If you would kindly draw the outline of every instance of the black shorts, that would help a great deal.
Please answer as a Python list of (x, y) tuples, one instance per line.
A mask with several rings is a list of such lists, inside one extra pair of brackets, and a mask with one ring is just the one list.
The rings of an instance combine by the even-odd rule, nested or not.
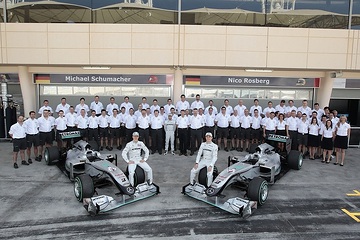
[(251, 139), (254, 139), (261, 140), (262, 132), (261, 128), (257, 129), (251, 129)]
[(276, 133), (276, 135), (286, 136), (286, 130), (277, 130)]
[(20, 139), (13, 139), (13, 152), (19, 152), (21, 150), (25, 150), (27, 147), (27, 143), (26, 138), (22, 138)]
[(87, 138), (88, 136), (88, 129), (86, 128), (87, 129), (78, 128), (77, 130), (79, 131), (82, 138)]
[(299, 145), (303, 145), (307, 146), (308, 144), (308, 134), (306, 134), (298, 133), (297, 138), (297, 142)]
[(39, 133), (40, 145), (43, 146), (46, 144), (52, 144), (53, 142), (53, 132), (51, 131), (49, 132), (41, 132)]
[(109, 133), (109, 129), (107, 128), (103, 128), (99, 127), (99, 134), (101, 138), (105, 138), (108, 137)]
[(319, 136), (317, 136), (309, 134), (308, 137), (308, 146), (311, 147), (319, 147)]
[(241, 139), (244, 140), (250, 140), (251, 138), (251, 129), (249, 128), (241, 128)]
[(348, 137), (346, 136), (342, 136), (336, 135), (334, 142), (334, 146), (335, 148), (346, 149), (348, 148)]
[(40, 141), (39, 134), (32, 135), (28, 134), (26, 135), (27, 147), (29, 148), (33, 147), (31, 146), (38, 147), (40, 145)]
[(66, 131), (68, 130), (56, 130), (56, 141), (62, 141), (62, 137), (61, 133), (65, 132)]
[(67, 132), (76, 131), (78, 130), (76, 126), (67, 126), (67, 131), (66, 129)]
[(125, 137), (126, 135), (126, 130), (125, 126), (121, 126), (119, 129), (119, 137)]
[(224, 128), (218, 127), (217, 130), (217, 134), (216, 132), (217, 138), (221, 139), (222, 138), (223, 138), (227, 139), (229, 135), (229, 130), (228, 128)]
[(332, 151), (333, 149), (333, 139), (331, 138), (326, 138), (324, 137), (321, 143), (321, 148), (325, 150), (329, 150)]
[(230, 127), (230, 139), (235, 139), (233, 138), (238, 139), (240, 139), (241, 135), (240, 137), (240, 127), (234, 128), (235, 127)]
[(119, 138), (120, 136), (120, 128), (109, 128), (110, 136), (112, 138)]

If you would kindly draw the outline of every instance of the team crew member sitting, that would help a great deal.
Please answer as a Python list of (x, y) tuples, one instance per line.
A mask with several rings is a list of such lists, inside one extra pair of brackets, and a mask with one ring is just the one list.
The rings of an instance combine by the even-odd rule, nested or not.
[(35, 119), (36, 115), (35, 111), (30, 111), (29, 113), (30, 117), (24, 122), (24, 126), (26, 134), (27, 146), (27, 150), (28, 162), (32, 164), (31, 155), (31, 148), (33, 145), (33, 150), (35, 158), (36, 161), (40, 161), (38, 155), (38, 146), (40, 145), (39, 130), (38, 131), (39, 126), (38, 122), (36, 118)]
[(10, 129), (9, 133), (10, 135), (13, 140), (13, 154), (14, 168), (16, 169), (18, 168), (17, 159), (18, 153), (20, 150), (20, 156), (22, 161), (22, 165), (29, 165), (29, 163), (25, 161), (25, 150), (27, 146), (25, 129), (23, 125), (24, 117), (21, 115), (19, 115), (17, 123), (11, 126)]
[(207, 186), (208, 188), (211, 184), (213, 180), (213, 171), (215, 163), (217, 160), (218, 150), (218, 146), (214, 143), (212, 141), (212, 134), (209, 132), (205, 134), (206, 142), (202, 143), (198, 152), (195, 165), (191, 171), (190, 178), (190, 184), (194, 184), (195, 182), (195, 178), (198, 173), (203, 167), (207, 167)]
[[(129, 179), (130, 183), (134, 186), (134, 176), (135, 170), (138, 164), (147, 174), (148, 184), (152, 184), (153, 179), (151, 167), (146, 162), (149, 156), (149, 151), (148, 149), (143, 142), (139, 141), (139, 133), (135, 131), (132, 135), (132, 141), (126, 144), (126, 146), (122, 152), (122, 156), (124, 160), (124, 161), (128, 163)], [(141, 152), (143, 149), (144, 153), (144, 157), (141, 156)]]

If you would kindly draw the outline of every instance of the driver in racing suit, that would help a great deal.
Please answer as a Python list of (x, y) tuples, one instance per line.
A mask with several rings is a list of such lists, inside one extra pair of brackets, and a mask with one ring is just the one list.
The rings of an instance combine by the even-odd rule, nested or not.
[[(139, 133), (135, 131), (132, 135), (133, 141), (130, 142), (126, 144), (126, 146), (122, 152), (122, 156), (124, 160), (128, 163), (129, 179), (129, 181), (133, 187), (134, 185), (134, 175), (137, 164), (138, 165), (147, 173), (148, 183), (148, 184), (152, 184), (153, 178), (152, 174), (152, 170), (151, 168), (146, 162), (149, 156), (149, 151), (148, 149), (142, 141), (138, 141), (139, 137)], [(142, 159), (141, 153), (141, 149), (142, 150), (146, 153)]]
[(191, 169), (190, 180), (190, 184), (194, 184), (195, 182), (195, 178), (198, 173), (203, 167), (207, 167), (207, 186), (210, 186), (213, 180), (213, 171), (214, 165), (217, 160), (218, 150), (218, 146), (214, 143), (212, 141), (212, 133), (208, 132), (205, 135), (206, 140), (207, 141), (202, 143), (199, 149), (196, 159), (196, 163), (192, 170)]

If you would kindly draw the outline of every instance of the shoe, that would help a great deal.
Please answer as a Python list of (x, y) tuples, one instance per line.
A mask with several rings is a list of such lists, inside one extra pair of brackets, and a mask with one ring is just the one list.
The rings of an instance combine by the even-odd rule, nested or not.
[(184, 154), (180, 152), (179, 155), (180, 156), (182, 156)]
[(229, 149), (227, 148), (223, 149), (227, 152), (229, 152)]
[(230, 151), (234, 151), (235, 149), (233, 146), (230, 150)]
[(342, 163), (340, 163), (340, 166), (344, 166), (344, 164)]
[(337, 165), (338, 165), (338, 162), (336, 162), (332, 164)]
[(42, 160), (38, 157), (35, 157), (35, 161), (41, 162), (40, 161)]
[(243, 152), (243, 148), (240, 148), (240, 152)]
[(190, 156), (193, 156), (194, 154), (193, 150), (192, 152), (191, 150)]
[(29, 163), (24, 160), (22, 160), (21, 164), (24, 165), (29, 165)]
[(165, 150), (164, 155), (167, 155), (169, 153), (166, 151)]
[(113, 147), (109, 147), (109, 149), (107, 150), (112, 151), (113, 149)]
[(320, 161), (323, 163), (325, 163), (325, 160)]
[(39, 155), (38, 157), (40, 162), (42, 159), (42, 155)]
[(155, 151), (152, 151), (151, 154), (155, 154)]
[(14, 168), (17, 169), (18, 168), (18, 164), (16, 163), (14, 163)]
[(247, 147), (245, 151), (248, 152), (249, 152), (249, 149)]
[(33, 163), (31, 158), (29, 158), (28, 161), (29, 164), (32, 164)]
[(329, 164), (331, 160), (329, 159), (325, 162), (328, 164)]
[(108, 146), (106, 146), (105, 149), (109, 150), (111, 148)]
[(186, 153), (184, 153), (184, 156), (188, 156), (188, 154)]
[(157, 152), (160, 154), (158, 155), (162, 155), (162, 151)]
[(240, 148), (237, 148), (237, 151), (240, 152)]
[(170, 153), (173, 155), (175, 155), (175, 152), (173, 151)]
[(116, 148), (119, 150), (123, 149), (122, 148), (122, 146), (120, 145)]
[(99, 149), (101, 151), (104, 149), (102, 145)]

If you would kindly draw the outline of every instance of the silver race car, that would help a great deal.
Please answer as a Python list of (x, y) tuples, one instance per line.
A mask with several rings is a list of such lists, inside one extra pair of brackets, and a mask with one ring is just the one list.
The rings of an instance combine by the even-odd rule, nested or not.
[[(199, 172), (199, 181), (194, 184), (188, 184), (183, 187), (182, 193), (196, 199), (200, 200), (234, 214), (238, 214), (245, 218), (249, 217), (254, 209), (259, 205), (263, 205), (267, 199), (269, 191), (269, 184), (273, 184), (277, 178), (281, 177), (289, 168), (297, 170), (301, 169), (303, 158), (301, 152), (295, 150), (291, 150), (291, 141), (288, 137), (270, 134), (265, 143), (251, 146), (248, 154), (244, 157), (228, 157), (228, 167), (219, 174), (214, 169), (214, 174), (216, 174), (216, 178), (208, 188), (206, 185), (206, 167)], [(231, 186), (236, 187), (235, 189), (239, 189), (246, 193), (241, 197), (237, 197), (238, 191), (228, 187)], [(227, 191), (236, 196), (231, 198), (225, 196)], [(279, 143), (283, 144), (285, 150), (280, 150)]]
[[(127, 204), (153, 196), (160, 193), (158, 186), (153, 183), (149, 184), (145, 180), (145, 173), (143, 169), (138, 166), (135, 171), (134, 178), (134, 186), (131, 185), (126, 174), (121, 169), (117, 167), (117, 155), (108, 155), (103, 158), (99, 152), (94, 150), (97, 146), (96, 142), (88, 142), (80, 140), (74, 143), (72, 149), (66, 149), (59, 151), (58, 147), (49, 147), (45, 149), (44, 157), (46, 165), (51, 165), (56, 163), (59, 168), (68, 176), (70, 180), (74, 182), (74, 193), (76, 198), (79, 202), (83, 202), (85, 209), (92, 215), (113, 210)], [(93, 196), (97, 193), (96, 189), (113, 185), (117, 189), (113, 197), (106, 195)], [(74, 131), (75, 132), (65, 133), (62, 137), (63, 139), (76, 138), (80, 136), (80, 132)]]

